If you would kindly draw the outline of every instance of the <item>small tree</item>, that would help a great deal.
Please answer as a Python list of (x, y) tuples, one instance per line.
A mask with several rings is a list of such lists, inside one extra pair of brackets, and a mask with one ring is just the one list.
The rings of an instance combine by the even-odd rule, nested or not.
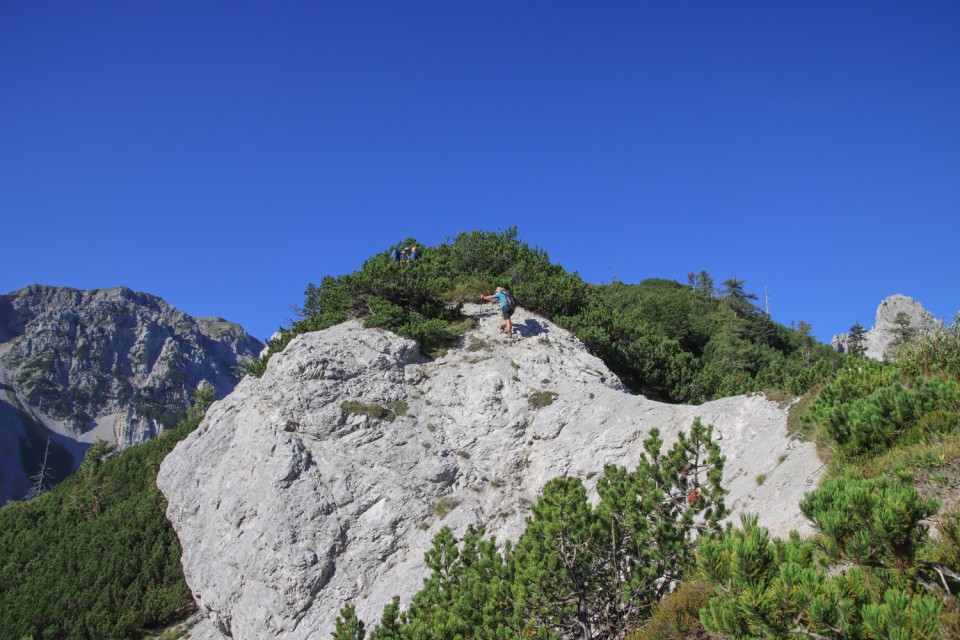
[(696, 533), (717, 532), (726, 510), (720, 485), (724, 460), (712, 438), (712, 427), (704, 427), (697, 418), (688, 435), (682, 434), (666, 455), (661, 452), (663, 442), (655, 429), (645, 443), (646, 452), (634, 472), (608, 465), (597, 489), (601, 499), (596, 508), (590, 508), (583, 485), (577, 478), (559, 478), (548, 483), (533, 510), (533, 514), (510, 562), (519, 588), (518, 603), (525, 617), (563, 637), (590, 638), (617, 638), (650, 617), (652, 606), (675, 587), (693, 559)]
[(724, 288), (720, 290), (720, 298), (735, 312), (741, 316), (753, 315), (759, 312), (759, 308), (752, 302), (759, 298), (756, 294), (745, 292), (744, 287), (745, 281), (736, 279), (736, 277), (732, 277), (723, 282)]
[(858, 321), (850, 329), (849, 338), (850, 354), (857, 357), (865, 358), (865, 346), (864, 344), (867, 331)]
[(364, 640), (365, 634), (364, 623), (357, 617), (354, 605), (349, 604), (341, 610), (335, 626), (335, 630), (332, 635), (333, 640)]
[(701, 270), (696, 276), (696, 289), (708, 297), (712, 297), (714, 293), (714, 281), (711, 275), (705, 270)]
[(894, 339), (891, 346), (895, 348), (903, 345), (909, 341), (916, 334), (909, 317), (904, 311), (900, 311), (895, 314), (893, 331)]
[(555, 478), (546, 485), (515, 548), (508, 544), (500, 555), (493, 540), (482, 539), (482, 531), (470, 528), (460, 543), (446, 527), (438, 534), (424, 560), (432, 573), (405, 613), (399, 614), (396, 600), (385, 609), (382, 624), (371, 635), (376, 640), (416, 639), (421, 640), (474, 637), (495, 640), (520, 637), (541, 640), (554, 638), (621, 639), (627, 631), (649, 618), (654, 604), (677, 586), (685, 570), (693, 564), (695, 537), (718, 533), (726, 511), (721, 483), (724, 460), (712, 438), (712, 427), (704, 427), (699, 420), (666, 453), (661, 451), (663, 443), (655, 429), (645, 443), (645, 453), (635, 471), (608, 465), (598, 485), (599, 505), (592, 507), (583, 484), (578, 478)]

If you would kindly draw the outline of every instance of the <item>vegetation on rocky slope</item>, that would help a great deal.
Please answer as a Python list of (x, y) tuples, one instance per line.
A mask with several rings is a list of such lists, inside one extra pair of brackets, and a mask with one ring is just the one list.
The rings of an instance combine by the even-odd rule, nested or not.
[[(794, 420), (819, 446), (831, 469), (823, 485), (810, 493), (800, 507), (817, 532), (812, 539), (773, 540), (748, 514), (735, 529), (701, 531), (695, 564), (681, 575), (662, 571), (649, 555), (649, 540), (641, 549), (624, 542), (644, 539), (640, 532), (609, 532), (577, 496), (561, 489), (581, 487), (576, 479), (559, 479), (546, 488), (516, 549), (508, 545), (502, 554), (472, 531), (458, 544), (446, 531), (436, 537), (433, 555), (440, 549), (454, 561), (443, 566), (428, 563), (433, 572), (407, 612), (390, 605), (370, 638), (457, 638), (459, 625), (483, 630), (482, 637), (617, 638), (629, 631), (634, 640), (702, 638), (712, 634), (742, 638), (926, 639), (960, 637), (960, 499), (960, 375), (960, 324), (939, 332), (917, 335), (904, 342), (890, 363), (875, 363), (854, 355), (843, 358), (837, 371), (822, 370), (808, 381), (823, 377), (798, 405)], [(602, 480), (600, 511), (613, 523), (643, 521), (654, 531), (674, 521), (631, 502), (605, 512)], [(352, 608), (344, 608), (334, 638), (358, 640), (366, 635)], [(636, 589), (624, 586), (622, 565), (641, 560), (655, 578)], [(678, 468), (654, 457), (661, 475), (675, 478)], [(539, 553), (528, 557), (516, 551), (534, 539)], [(596, 550), (614, 542), (616, 561)], [(679, 549), (685, 537), (666, 527)], [(477, 589), (478, 575), (495, 588)], [(609, 612), (631, 611), (630, 621)], [(632, 490), (621, 486), (619, 496), (635, 496)], [(937, 522), (940, 535), (931, 537), (931, 522)], [(529, 609), (531, 599), (543, 608)]]
[[(802, 321), (794, 330), (775, 323), (753, 303), (757, 296), (746, 292), (744, 282), (731, 277), (715, 289), (709, 273), (692, 274), (688, 285), (654, 278), (635, 285), (620, 283), (593, 286), (551, 261), (544, 250), (522, 243), (515, 228), (503, 232), (463, 232), (450, 242), (427, 248), (410, 264), (394, 262), (388, 252), (370, 257), (357, 272), (335, 278), (328, 276), (307, 287), (302, 319), (269, 343), (270, 353), (248, 369), (261, 375), (271, 354), (282, 349), (296, 334), (328, 327), (350, 318), (361, 318), (367, 327), (381, 327), (419, 341), (428, 355), (457, 339), (461, 332), (458, 302), (476, 299), (499, 285), (507, 287), (521, 306), (549, 318), (573, 332), (634, 391), (663, 401), (693, 403), (767, 389), (782, 389), (801, 394), (835, 368), (840, 357), (810, 336), (811, 327)], [(417, 245), (412, 238), (397, 246)]]
[[(457, 541), (448, 530), (439, 535), (426, 561), (432, 573), (406, 613), (391, 605), (371, 638), (450, 638), (468, 634), (492, 638), (525, 630), (533, 637), (630, 638), (652, 640), (704, 637), (711, 633), (733, 637), (866, 639), (960, 637), (960, 615), (955, 594), (960, 590), (960, 421), (960, 331), (956, 324), (941, 333), (913, 336), (887, 365), (832, 354), (812, 339), (806, 324), (792, 330), (772, 323), (733, 277), (717, 293), (706, 273), (695, 274), (687, 284), (652, 279), (639, 284), (590, 285), (549, 261), (544, 251), (526, 246), (511, 229), (504, 233), (473, 232), (426, 250), (414, 265), (395, 264), (386, 254), (372, 257), (359, 272), (308, 286), (303, 318), (269, 346), (276, 353), (297, 333), (323, 328), (352, 317), (416, 338), (428, 353), (459, 336), (457, 302), (488, 292), (498, 284), (510, 287), (521, 304), (570, 328), (635, 390), (666, 400), (690, 402), (775, 387), (802, 397), (793, 420), (799, 435), (815, 439), (829, 465), (830, 476), (801, 506), (819, 534), (811, 540), (773, 540), (750, 518), (725, 531), (705, 525), (694, 548), (689, 532), (723, 513), (721, 497), (710, 480), (692, 488), (690, 448), (661, 455), (652, 441), (645, 463), (638, 470), (607, 469), (598, 505), (587, 502), (579, 479), (551, 481), (533, 508), (529, 527), (518, 543), (500, 550), (478, 530)], [(194, 606), (180, 571), (180, 546), (164, 516), (165, 503), (154, 482), (160, 462), (176, 442), (196, 427), (212, 397), (200, 397), (184, 424), (156, 440), (104, 459), (105, 448), (95, 447), (77, 474), (34, 502), (12, 504), (0, 510), (0, 638), (140, 638), (145, 630), (180, 617)], [(363, 638), (362, 625), (350, 606), (343, 611), (336, 638)], [(708, 434), (688, 438), (701, 441), (695, 463), (720, 468)]]
[(127, 449), (119, 455), (109, 456), (110, 449), (103, 441), (91, 448), (78, 472), (34, 501), (9, 504), (0, 510), (0, 640), (14, 640), (50, 638), (93, 639), (142, 637), (145, 631), (181, 617), (194, 606), (180, 567), (181, 546), (165, 515), (166, 502), (154, 483), (161, 462), (174, 445), (197, 427), (214, 396), (211, 387), (201, 387), (185, 420), (176, 428), (147, 443)]

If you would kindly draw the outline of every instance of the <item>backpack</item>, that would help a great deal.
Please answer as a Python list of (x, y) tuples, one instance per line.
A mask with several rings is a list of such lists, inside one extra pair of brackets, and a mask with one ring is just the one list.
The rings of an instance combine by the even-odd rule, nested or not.
[(516, 302), (515, 300), (509, 291), (504, 290), (502, 293), (504, 294), (504, 299), (503, 310), (510, 312), (514, 311), (516, 307)]

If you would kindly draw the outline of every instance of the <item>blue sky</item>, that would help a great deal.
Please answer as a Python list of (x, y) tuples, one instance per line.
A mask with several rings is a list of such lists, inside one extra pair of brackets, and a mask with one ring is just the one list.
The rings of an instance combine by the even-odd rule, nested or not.
[(37, 283), (96, 289), (121, 285), (159, 295), (188, 314), (224, 316), (263, 339), (290, 318), (308, 283), (357, 269), (365, 258), (410, 235), (431, 246), (464, 231), (519, 226), (520, 237), (591, 282), (637, 282), (650, 276), (686, 281), (687, 272), (707, 269), (718, 282), (734, 275), (762, 297), (766, 288), (773, 318), (787, 325), (803, 318), (823, 341), (857, 321), (871, 327), (878, 304), (894, 292), (913, 296), (941, 319), (960, 311), (956, 273), (960, 199), (960, 5), (955, 1), (705, 2), (373, 2), (73, 2), (4, 0), (0, 6), (0, 293)]

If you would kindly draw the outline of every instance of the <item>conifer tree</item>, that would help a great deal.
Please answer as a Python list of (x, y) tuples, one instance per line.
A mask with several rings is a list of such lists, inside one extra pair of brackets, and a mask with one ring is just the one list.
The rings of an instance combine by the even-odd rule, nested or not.
[(851, 326), (849, 336), (850, 354), (857, 357), (865, 358), (865, 343), (866, 329), (858, 322)]
[(351, 603), (342, 609), (338, 618), (335, 624), (335, 630), (332, 635), (333, 640), (364, 640), (365, 634), (364, 623), (357, 618), (355, 608)]
[(712, 276), (705, 270), (701, 270), (696, 276), (696, 289), (708, 297), (712, 297), (714, 293), (714, 282)]
[[(405, 613), (399, 613), (397, 598), (385, 608), (381, 624), (370, 636), (375, 640), (468, 638), (549, 640), (553, 638), (621, 639), (627, 631), (650, 617), (652, 606), (675, 587), (694, 558), (695, 538), (717, 533), (726, 514), (721, 483), (724, 460), (712, 438), (712, 428), (695, 421), (688, 434), (680, 434), (676, 443), (666, 451), (655, 429), (645, 443), (645, 453), (635, 471), (608, 465), (598, 485), (600, 500), (595, 508), (589, 503), (584, 485), (578, 478), (558, 477), (547, 483), (516, 546), (506, 545), (501, 555), (493, 539), (484, 539), (482, 530), (470, 528), (460, 542), (447, 527), (439, 532), (424, 559), (431, 573)], [(341, 611), (345, 633), (353, 631), (351, 610)]]
[(895, 315), (893, 332), (894, 338), (892, 345), (894, 347), (898, 347), (906, 343), (912, 338), (915, 333), (908, 315), (904, 311), (900, 311)]
[(758, 300), (758, 295), (751, 293), (747, 293), (744, 289), (745, 281), (739, 280), (735, 277), (731, 277), (723, 282), (724, 288), (720, 290), (720, 297), (732, 310), (742, 317), (757, 314), (760, 309), (752, 302)]

